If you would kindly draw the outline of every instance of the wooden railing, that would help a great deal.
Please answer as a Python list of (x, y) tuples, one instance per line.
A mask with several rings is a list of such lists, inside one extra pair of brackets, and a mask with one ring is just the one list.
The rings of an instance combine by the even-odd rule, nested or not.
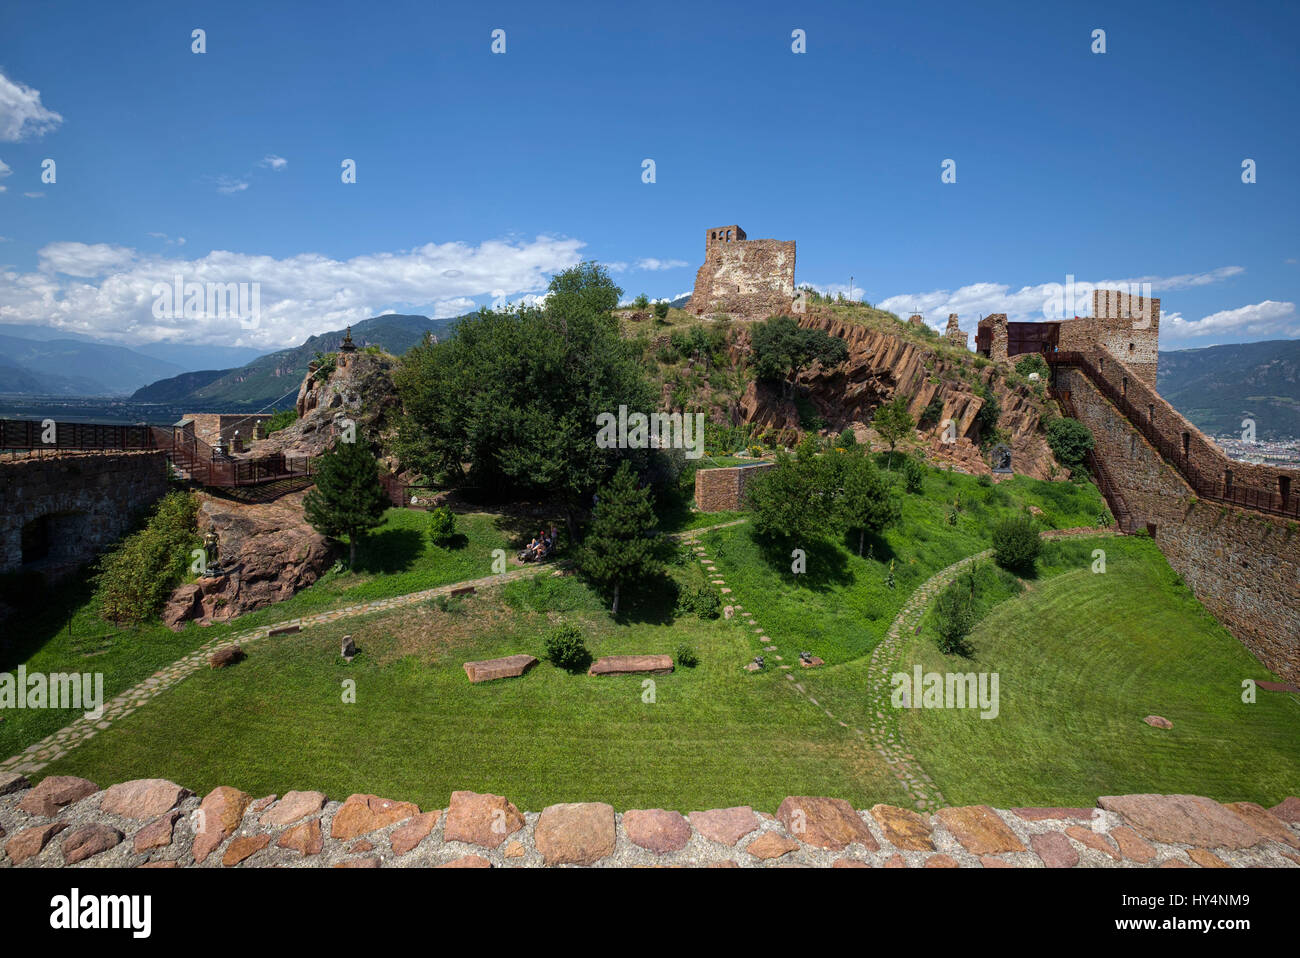
[(1219, 476), (1209, 476), (1192, 464), (1186, 444), (1170, 439), (1156, 428), (1148, 415), (1144, 415), (1118, 388), (1099, 372), (1085, 353), (1073, 350), (1044, 353), (1044, 358), (1052, 366), (1074, 366), (1081, 370), (1102, 395), (1106, 397), (1183, 478), (1199, 498), (1233, 505), (1291, 518), (1300, 518), (1300, 489), (1285, 493), (1220, 480)]

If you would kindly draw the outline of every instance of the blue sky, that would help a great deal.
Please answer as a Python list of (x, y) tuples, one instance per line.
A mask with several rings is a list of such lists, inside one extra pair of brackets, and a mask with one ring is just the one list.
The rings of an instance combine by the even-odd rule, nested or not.
[[(1147, 281), (1163, 302), (1163, 348), (1300, 336), (1300, 155), (1297, 119), (1300, 9), (1293, 3), (929, 3), (447, 4), (430, 3), (6, 3), (0, 16), (0, 323), (46, 323), (128, 343), (158, 340), (279, 347), (385, 310), (454, 316), (476, 305), (542, 292), (549, 274), (583, 257), (610, 264), (628, 296), (670, 297), (691, 290), (707, 227), (738, 222), (750, 236), (797, 240), (797, 282), (861, 295), (902, 313), (918, 304), (937, 326), (954, 310), (971, 330), (982, 312), (1041, 319), (1045, 283)], [(188, 281), (259, 283), (262, 317), (254, 329), (225, 317), (157, 317), (155, 285), (180, 274)], [(357, 183), (340, 182), (342, 160), (356, 161)], [(193, 29), (206, 31), (206, 53), (191, 53)], [(492, 30), (505, 30), (506, 53), (491, 53)], [(956, 183), (940, 182), (944, 159), (956, 161)], [(1105, 29), (1106, 53), (1092, 53), (1092, 30)], [(56, 182), (40, 181), (45, 158), (56, 160)], [(793, 30), (806, 31), (806, 53), (792, 53)], [(1256, 161), (1256, 183), (1241, 182), (1245, 158)], [(642, 182), (643, 159), (655, 160), (655, 183)]]

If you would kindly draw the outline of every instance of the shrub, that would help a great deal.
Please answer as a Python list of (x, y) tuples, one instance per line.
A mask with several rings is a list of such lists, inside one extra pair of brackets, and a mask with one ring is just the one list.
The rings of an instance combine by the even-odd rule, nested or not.
[(1048, 365), (1040, 354), (1036, 353), (1022, 357), (1015, 365), (1015, 371), (1025, 377), (1032, 373), (1037, 373), (1042, 377), (1046, 377), (1049, 373)]
[(912, 494), (918, 494), (922, 491), (925, 468), (921, 462), (912, 456), (908, 456), (903, 461), (903, 472), (906, 491)]
[(839, 435), (837, 443), (840, 447), (847, 448), (857, 444), (856, 435), (851, 427), (845, 427)]
[(633, 305), (637, 310), (646, 310), (650, 305), (648, 296), (643, 293), (634, 298)]
[(1003, 520), (993, 525), (992, 538), (995, 559), (1000, 566), (1011, 571), (1031, 572), (1041, 547), (1041, 542), (1033, 522), (1029, 516), (1023, 515)]
[(975, 618), (972, 582), (965, 576), (961, 576), (942, 591), (936, 600), (934, 611), (935, 624), (940, 637), (938, 645), (945, 654), (965, 654), (968, 650), (964, 640), (974, 626)]
[(918, 426), (934, 425), (938, 423), (943, 410), (944, 403), (941, 397), (937, 395), (923, 409)]
[(1058, 461), (1072, 469), (1079, 467), (1094, 446), (1094, 437), (1088, 428), (1077, 420), (1067, 417), (1061, 417), (1051, 421), (1046, 428), (1048, 444)]
[(698, 657), (694, 649), (684, 643), (677, 647), (676, 654), (676, 663), (682, 667), (691, 668), (695, 668), (698, 664)]
[(693, 614), (702, 619), (708, 619), (717, 618), (720, 613), (720, 597), (711, 587), (703, 586), (693, 592), (685, 588), (679, 592), (675, 610), (675, 615), (688, 615)]
[(456, 533), (454, 515), (448, 507), (444, 505), (429, 511), (429, 536), (435, 546), (444, 547), (453, 539)]
[(546, 640), (546, 657), (553, 665), (570, 672), (580, 672), (588, 666), (591, 660), (591, 656), (584, 643), (579, 629), (571, 624), (563, 624), (549, 631)]
[(666, 319), (670, 308), (669, 303), (665, 301), (654, 303), (653, 310), (654, 314), (657, 319), (662, 320)]
[(100, 602), (100, 615), (116, 622), (142, 622), (154, 616), (174, 587), (182, 581), (190, 562), (191, 550), (200, 544), (196, 532), (197, 500), (188, 493), (176, 491), (163, 497), (143, 529), (129, 536), (114, 550), (101, 558), (95, 579), (96, 597)]
[(260, 433), (262, 438), (266, 438), (296, 421), (299, 418), (295, 408), (277, 412), (264, 422), (260, 424)]

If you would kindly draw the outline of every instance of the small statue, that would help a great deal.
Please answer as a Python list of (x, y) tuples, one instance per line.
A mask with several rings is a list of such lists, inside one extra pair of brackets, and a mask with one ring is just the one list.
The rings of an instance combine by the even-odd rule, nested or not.
[(209, 530), (204, 537), (204, 548), (206, 564), (205, 567), (209, 574), (216, 574), (219, 567), (219, 555), (218, 538), (215, 530)]

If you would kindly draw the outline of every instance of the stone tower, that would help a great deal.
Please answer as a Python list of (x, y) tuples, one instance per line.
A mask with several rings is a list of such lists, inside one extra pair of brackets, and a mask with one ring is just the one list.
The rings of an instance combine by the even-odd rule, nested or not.
[(744, 230), (734, 225), (706, 229), (705, 261), (698, 271), (692, 296), (685, 309), (698, 317), (722, 314), (741, 319), (763, 319), (773, 315), (791, 314), (794, 295), (795, 242), (766, 239), (749, 240)]

